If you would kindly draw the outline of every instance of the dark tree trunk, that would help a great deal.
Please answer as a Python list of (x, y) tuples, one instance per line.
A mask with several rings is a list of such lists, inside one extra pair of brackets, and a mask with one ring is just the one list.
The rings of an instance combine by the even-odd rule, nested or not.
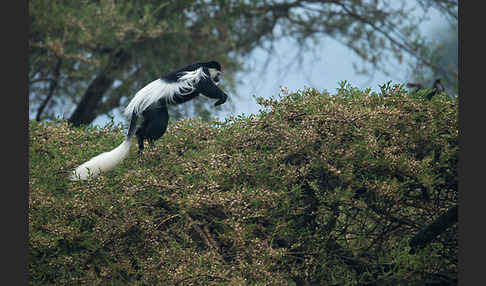
[(102, 98), (106, 91), (113, 85), (114, 79), (109, 77), (103, 72), (102, 72), (93, 80), (87, 89), (82, 99), (78, 105), (76, 109), (68, 121), (75, 126), (79, 126), (83, 124), (90, 124), (96, 117), (95, 110)]
[(62, 64), (62, 61), (63, 60), (59, 59), (56, 65), (54, 72), (54, 77), (50, 84), (49, 91), (48, 95), (46, 97), (39, 108), (36, 117), (36, 121), (40, 121), (41, 120), (41, 116), (45, 108), (52, 97), (58, 85), (60, 73), (60, 69)]
[(434, 221), (423, 229), (412, 238), (410, 242), (410, 246), (411, 248), (410, 253), (415, 253), (419, 249), (424, 247), (435, 239), (438, 235), (442, 233), (448, 228), (455, 224), (458, 220), (458, 209), (456, 205), (441, 215)]
[(112, 75), (121, 69), (129, 62), (130, 55), (123, 51), (119, 51), (114, 56), (113, 63), (104, 70), (100, 72), (88, 87), (83, 97), (68, 121), (75, 126), (79, 126), (83, 124), (90, 124), (98, 115), (96, 110), (100, 105), (104, 95), (111, 87), (116, 78)]

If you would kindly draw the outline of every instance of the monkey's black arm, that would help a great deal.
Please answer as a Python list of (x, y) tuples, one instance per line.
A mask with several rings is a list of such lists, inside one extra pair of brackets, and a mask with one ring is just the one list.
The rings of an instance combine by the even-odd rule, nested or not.
[(224, 93), (221, 89), (217, 87), (209, 77), (202, 79), (198, 82), (197, 90), (204, 95), (210, 98), (219, 99), (213, 106), (217, 106), (224, 103), (228, 97), (226, 93)]

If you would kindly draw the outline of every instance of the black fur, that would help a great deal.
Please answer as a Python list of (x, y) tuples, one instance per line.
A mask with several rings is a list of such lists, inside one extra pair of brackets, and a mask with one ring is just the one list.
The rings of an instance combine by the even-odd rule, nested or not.
[[(202, 67), (204, 72), (207, 76), (199, 81), (194, 92), (184, 95), (175, 95), (173, 104), (180, 104), (196, 98), (200, 93), (210, 98), (218, 99), (214, 106), (216, 106), (224, 103), (229, 96), (216, 86), (210, 77), (209, 68), (214, 68), (221, 72), (221, 67), (219, 63), (211, 60), (211, 62), (201, 63), (190, 65), (161, 77), (165, 82), (176, 82), (183, 74), (180, 72), (188, 71), (192, 71)], [(137, 140), (140, 154), (144, 148), (144, 140), (147, 139), (151, 145), (166, 132), (169, 118), (167, 106), (167, 103), (164, 98), (142, 112), (143, 122), (136, 132)], [(134, 122), (137, 118), (132, 115), (132, 121), (129, 129), (128, 136), (133, 135)]]
[(148, 140), (151, 145), (153, 142), (161, 137), (165, 132), (167, 128), (169, 116), (166, 103), (160, 106), (156, 107), (151, 107), (146, 110), (142, 113), (144, 119), (141, 125), (138, 129), (136, 133), (139, 150), (139, 153), (143, 151), (144, 147), (144, 139)]
[(176, 71), (171, 72), (160, 78), (168, 82), (175, 82), (182, 76), (182, 72), (189, 71), (193, 71), (201, 67), (202, 67), (206, 69), (213, 68), (219, 70), (217, 71), (221, 71), (221, 66), (218, 62), (214, 61), (209, 61), (211, 62), (194, 63), (196, 64), (189, 65), (182, 68)]

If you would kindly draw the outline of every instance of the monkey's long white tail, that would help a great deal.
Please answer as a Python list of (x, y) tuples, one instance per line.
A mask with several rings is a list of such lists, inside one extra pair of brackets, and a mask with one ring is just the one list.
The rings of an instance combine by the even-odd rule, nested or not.
[(127, 136), (127, 138), (117, 147), (111, 151), (102, 153), (92, 158), (75, 169), (69, 178), (73, 181), (84, 180), (98, 176), (101, 172), (105, 172), (111, 170), (123, 160), (129, 153), (131, 142), (131, 136)]

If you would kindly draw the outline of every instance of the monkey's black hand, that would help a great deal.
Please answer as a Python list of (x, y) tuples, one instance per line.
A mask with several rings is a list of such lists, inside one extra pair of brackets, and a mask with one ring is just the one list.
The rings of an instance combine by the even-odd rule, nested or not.
[(223, 104), (225, 101), (226, 103), (227, 97), (228, 97), (226, 93), (224, 93), (223, 97), (218, 100), (218, 101), (213, 105), (216, 106)]

